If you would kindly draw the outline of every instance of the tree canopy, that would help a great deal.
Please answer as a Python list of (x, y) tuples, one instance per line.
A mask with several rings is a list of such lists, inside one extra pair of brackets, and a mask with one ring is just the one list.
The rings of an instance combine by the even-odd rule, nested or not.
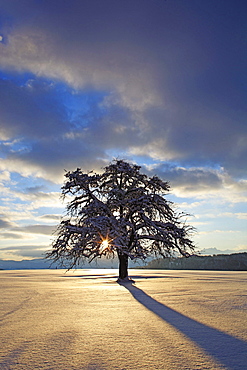
[(62, 188), (62, 196), (68, 200), (66, 215), (58, 226), (57, 235), (50, 252), (48, 252), (47, 257), (62, 263), (67, 262), (67, 268), (77, 267), (87, 259), (90, 261), (105, 256), (111, 257), (118, 256), (120, 265), (119, 270), (119, 276), (122, 280), (128, 277), (128, 260), (144, 259), (150, 256), (157, 256), (168, 257), (177, 252), (181, 255), (188, 257), (194, 250), (194, 245), (190, 237), (193, 228), (184, 222), (184, 214), (177, 213), (173, 203), (167, 200), (166, 196), (170, 189), (168, 182), (162, 180), (156, 176), (150, 177), (140, 172), (140, 166), (121, 160), (115, 160), (107, 166), (101, 174), (91, 172), (85, 173), (79, 168), (72, 172), (65, 172), (66, 180)]

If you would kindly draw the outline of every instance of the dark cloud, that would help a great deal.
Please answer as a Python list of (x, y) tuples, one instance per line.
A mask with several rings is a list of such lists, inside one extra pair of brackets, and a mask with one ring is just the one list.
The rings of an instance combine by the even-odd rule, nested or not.
[[(2, 144), (2, 151), (8, 160), (12, 162), (16, 161), (22, 163), (27, 166), (39, 167), (43, 169), (48, 173), (55, 175), (60, 175), (64, 168), (68, 169), (78, 164), (89, 169), (91, 165), (101, 158), (107, 157), (105, 152), (109, 149), (126, 149), (130, 145), (136, 143), (140, 131), (130, 114), (129, 109), (113, 105), (112, 107), (100, 108), (99, 103), (93, 102), (87, 102), (88, 106), (85, 107), (85, 101), (83, 102), (84, 106), (74, 115), (73, 120), (69, 120), (70, 109), (60, 102), (61, 110), (64, 111), (64, 121), (59, 116), (59, 106), (50, 104), (46, 105), (39, 102), (41, 109), (31, 110), (33, 100), (31, 92), (27, 98), (21, 94), (22, 99), (18, 102), (17, 110), (14, 110), (14, 100), (12, 101), (13, 107), (10, 108), (7, 103), (2, 102), (2, 112), (7, 110), (13, 117), (8, 120), (6, 117), (2, 120), (6, 123), (4, 133), (10, 136), (13, 141), (7, 141)], [(12, 94), (5, 91), (6, 96)], [(16, 88), (19, 92), (20, 87), (16, 85)], [(35, 119), (38, 113), (39, 119)], [(30, 189), (32, 193), (36, 189)], [(68, 98), (73, 94), (69, 93)], [(49, 100), (49, 95), (45, 98)], [(58, 94), (55, 100), (58, 100)], [(52, 119), (57, 116), (57, 119)]]
[(25, 190), (26, 193), (31, 194), (36, 194), (34, 195), (42, 194), (40, 193), (44, 190), (44, 186), (40, 185), (42, 186), (37, 185), (35, 186), (27, 187)]
[(0, 218), (0, 229), (5, 229), (9, 228), (13, 226), (13, 224), (7, 220)]
[(38, 218), (41, 220), (43, 220), (49, 222), (59, 222), (61, 219), (61, 215), (55, 214), (45, 214), (47, 215), (43, 215)]
[[(15, 224), (3, 218), (0, 218), (0, 229), (5, 230), (4, 232), (1, 232), (1, 239), (22, 239), (26, 237), (24, 234), (36, 234), (52, 236), (56, 230), (56, 226), (52, 225), (39, 224), (23, 226), (18, 226)], [(58, 219), (58, 215), (45, 215), (40, 219), (49, 220), (53, 220), (53, 222), (57, 221)]]
[(28, 86), (16, 86), (13, 82), (2, 80), (0, 80), (0, 94), (1, 98), (0, 105), (0, 110), (1, 118), (4, 124), (4, 130), (7, 136), (11, 138), (20, 138), (24, 137), (29, 140), (36, 139), (41, 139), (49, 136), (60, 130), (65, 131), (65, 114), (54, 100), (52, 95), (49, 90), (52, 89), (42, 85), (34, 89)]
[(22, 249), (23, 248), (25, 248), (25, 250), (39, 249), (39, 250), (43, 247), (39, 245), (21, 245), (23, 246), (17, 245), (14, 245), (10, 246), (1, 248), (1, 250), (8, 251), (18, 251)]
[(56, 226), (44, 225), (30, 225), (22, 227), (14, 228), (11, 230), (14, 231), (21, 233), (35, 234), (50, 235), (50, 236), (53, 235), (56, 229)]
[[(246, 26), (245, 15), (246, 5), (244, 1), (193, 1), (107, 0), (73, 1), (69, 3), (59, 0), (46, 2), (18, 1), (11, 0), (2, 2), (3, 34), (8, 42), (0, 45), (2, 53), (1, 66), (6, 70), (20, 72), (27, 71), (33, 75), (22, 85), (9, 80), (1, 81), (1, 111), (4, 134), (13, 140), (1, 148), (9, 161), (40, 169), (57, 177), (62, 170), (79, 166), (89, 169), (103, 164), (110, 152), (119, 151), (132, 155), (147, 155), (156, 160), (170, 160), (183, 167), (222, 166), (234, 177), (246, 177), (247, 135), (244, 83), (245, 69), (245, 42)], [(90, 101), (87, 108), (81, 94), (95, 94), (100, 91), (102, 95), (95, 101)], [(207, 181), (207, 176), (198, 170), (197, 181)], [(79, 98), (68, 106), (66, 102), (79, 91)], [(11, 28), (7, 26), (7, 19), (11, 19)], [(63, 83), (58, 89), (58, 82)]]
[(5, 232), (1, 233), (1, 239), (4, 240), (4, 239), (8, 240), (8, 239), (10, 240), (17, 239), (15, 240), (20, 239), (26, 239), (26, 235), (25, 237), (23, 234), (8, 232)]
[(0, 249), (0, 251), (7, 252), (9, 258), (15, 258), (18, 256), (33, 258), (37, 258), (44, 257), (46, 251), (43, 246), (37, 245), (25, 245), (13, 246), (14, 245), (6, 247)]
[(153, 169), (148, 173), (157, 175), (169, 182), (172, 190), (179, 190), (188, 195), (193, 193), (194, 195), (202, 193), (207, 194), (213, 191), (218, 190), (224, 187), (225, 174), (219, 171), (208, 168), (192, 168), (188, 169), (179, 167), (172, 165), (165, 165), (161, 164)]

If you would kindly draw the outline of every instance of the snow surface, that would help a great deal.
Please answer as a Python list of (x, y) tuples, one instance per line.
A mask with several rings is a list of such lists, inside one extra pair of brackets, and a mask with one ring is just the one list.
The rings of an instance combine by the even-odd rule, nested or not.
[(0, 323), (1, 327), (0, 344), (0, 370), (31, 370), (38, 369), (71, 370), (96, 369), (102, 370), (177, 369), (247, 369), (247, 342), (246, 323), (247, 295), (246, 290), (247, 272), (229, 272), (153, 270), (130, 270), (130, 275), (137, 282), (134, 284), (126, 283), (122, 285), (116, 283), (117, 270), (82, 269), (68, 272), (61, 270), (18, 270), (0, 271)]

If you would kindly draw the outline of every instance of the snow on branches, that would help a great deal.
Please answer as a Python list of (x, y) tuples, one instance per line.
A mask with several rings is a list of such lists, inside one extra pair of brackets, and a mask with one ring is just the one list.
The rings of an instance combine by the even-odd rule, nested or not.
[(87, 174), (82, 172), (80, 168), (74, 171), (65, 173), (66, 180), (62, 190), (63, 197), (71, 199), (68, 204), (66, 216), (59, 226), (52, 250), (46, 256), (56, 261), (68, 260), (70, 269), (86, 259), (92, 260), (103, 255), (111, 257), (115, 255), (124, 256), (133, 260), (140, 258), (144, 259), (151, 255), (171, 256), (175, 251), (186, 257), (194, 251), (194, 245), (190, 238), (193, 228), (182, 222), (183, 214), (176, 214), (172, 202), (168, 201), (165, 197), (169, 191), (169, 184), (156, 176), (150, 177), (139, 172), (141, 167), (121, 160), (116, 160), (106, 167), (101, 175), (91, 172)]

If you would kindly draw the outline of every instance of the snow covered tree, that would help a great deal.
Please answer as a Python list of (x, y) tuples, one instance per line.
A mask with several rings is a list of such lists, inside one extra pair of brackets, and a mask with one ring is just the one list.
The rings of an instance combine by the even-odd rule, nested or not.
[(72, 172), (68, 172), (64, 175), (67, 179), (62, 189), (62, 195), (69, 198), (66, 215), (58, 227), (57, 236), (47, 257), (53, 261), (68, 262), (67, 268), (76, 267), (87, 259), (91, 261), (104, 256), (113, 257), (117, 255), (119, 260), (119, 280), (128, 279), (128, 260), (144, 259), (149, 256), (161, 256), (166, 257), (171, 256), (176, 252), (186, 257), (190, 256), (194, 249), (194, 245), (190, 238), (193, 228), (182, 221), (184, 214), (178, 214), (174, 209), (173, 203), (165, 199), (169, 189), (169, 184), (156, 176), (150, 177), (139, 172), (141, 167), (122, 160), (115, 160), (106, 167), (101, 175), (93, 172), (83, 173), (80, 168)]

